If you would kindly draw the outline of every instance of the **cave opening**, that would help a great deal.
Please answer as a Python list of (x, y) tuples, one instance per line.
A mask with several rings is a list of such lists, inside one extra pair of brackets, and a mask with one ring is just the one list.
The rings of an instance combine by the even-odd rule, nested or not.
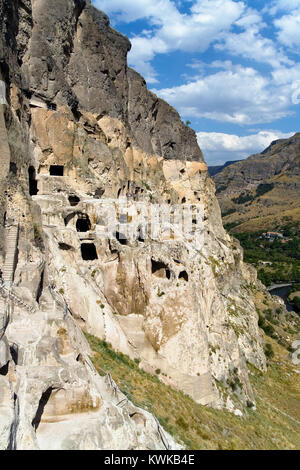
[(36, 296), (36, 301), (39, 303), (41, 297), (43, 292), (44, 282), (44, 269), (41, 273), (40, 281), (39, 284)]
[(9, 360), (5, 365), (0, 368), (0, 375), (5, 376), (8, 374), (9, 366)]
[(35, 431), (37, 430), (39, 425), (41, 421), (42, 416), (44, 412), (44, 410), (49, 400), (53, 390), (52, 386), (43, 393), (39, 402), (38, 408), (35, 416), (31, 423)]
[[(9, 94), (11, 80), (10, 79), (10, 73), (9, 66), (6, 62), (1, 60), (0, 65), (0, 80), (4, 82), (4, 89), (2, 89), (3, 98), (5, 98), (8, 104), (9, 102), (10, 104), (10, 92)], [(5, 85), (6, 83), (6, 87)]]
[(168, 267), (165, 263), (158, 261), (156, 261), (152, 259), (151, 262), (152, 270), (152, 274), (156, 275), (158, 277), (163, 278), (170, 279), (171, 275), (171, 273)]
[(74, 248), (70, 245), (62, 242), (59, 242), (59, 249), (65, 251), (72, 251), (73, 249)]
[(72, 219), (76, 216), (77, 212), (74, 212), (70, 214), (65, 217), (64, 220), (65, 226), (67, 226)]
[(17, 175), (17, 167), (16, 163), (12, 162), (10, 162), (10, 170), (9, 170), (11, 174), (16, 175)]
[(101, 198), (105, 192), (106, 191), (102, 188), (97, 188), (94, 195), (94, 198)]
[(142, 227), (139, 227), (138, 230), (137, 235), (137, 239), (139, 242), (143, 242), (143, 243), (145, 242), (145, 238), (144, 233)]
[(16, 366), (18, 364), (19, 348), (17, 347), (19, 346), (14, 343), (10, 346), (10, 352), (12, 359)]
[(50, 176), (64, 176), (64, 166), (62, 165), (51, 165), (49, 169)]
[(182, 273), (181, 271), (178, 278), (183, 280), (187, 282), (188, 282), (189, 279), (188, 274), (186, 271), (182, 271)]
[(32, 166), (31, 165), (28, 169), (29, 183), (29, 192), (30, 196), (37, 195), (38, 191), (36, 176), (36, 171), (34, 167)]
[(82, 259), (86, 261), (90, 261), (98, 259), (97, 251), (95, 245), (92, 243), (82, 243), (81, 246), (81, 251)]
[(78, 196), (74, 195), (70, 195), (68, 198), (69, 202), (71, 206), (77, 206), (79, 204), (80, 200), (80, 198)]
[(79, 215), (76, 224), (76, 228), (77, 232), (88, 232), (91, 228), (91, 224), (88, 216), (86, 215)]
[(115, 235), (116, 238), (121, 245), (127, 245), (127, 241), (126, 237), (123, 233), (119, 232), (116, 232)]

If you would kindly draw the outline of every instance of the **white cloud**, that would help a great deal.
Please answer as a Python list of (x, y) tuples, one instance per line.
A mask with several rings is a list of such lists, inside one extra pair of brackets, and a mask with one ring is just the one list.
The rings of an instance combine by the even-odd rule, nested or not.
[(292, 86), (293, 83), (298, 82), (300, 81), (300, 63), (298, 63), (291, 67), (280, 67), (272, 72), (272, 77), (274, 81), (277, 85), (284, 85), (284, 84)]
[(261, 63), (268, 64), (274, 68), (278, 68), (283, 64), (290, 65), (294, 64), (283, 52), (279, 50), (271, 39), (263, 37), (259, 32), (257, 26), (247, 25), (247, 29), (240, 34), (229, 33), (223, 36), (224, 41), (215, 45), (215, 48), (219, 50), (226, 50), (231, 54), (235, 56), (239, 56), (256, 61)]
[(144, 34), (130, 38), (133, 46), (128, 56), (129, 64), (145, 76), (149, 83), (155, 83), (156, 75), (150, 63), (156, 54), (179, 50), (187, 52), (204, 52), (223, 33), (230, 30), (232, 24), (240, 18), (245, 9), (244, 3), (231, 0), (197, 0), (191, 5), (190, 14), (183, 14), (176, 8), (176, 4), (168, 0), (140, 0), (136, 2), (129, 0), (96, 0), (94, 4), (109, 14), (114, 13), (119, 20), (128, 22), (143, 18), (147, 18), (153, 29), (152, 35)]
[(251, 155), (262, 151), (269, 146), (272, 141), (283, 138), (288, 138), (295, 133), (283, 133), (279, 131), (260, 131), (258, 133), (242, 137), (237, 135), (231, 134), (208, 132), (201, 132), (197, 133), (198, 143), (204, 154), (206, 161), (209, 165), (220, 165), (230, 160), (237, 160), (246, 158)]
[(94, 5), (108, 14), (114, 14), (115, 21), (131, 22), (144, 18), (151, 18), (155, 24), (162, 24), (164, 17), (171, 17), (178, 12), (173, 3), (169, 0), (140, 0), (136, 1), (130, 0), (94, 0)]
[(277, 87), (281, 94), (286, 96), (289, 102), (291, 107), (296, 111), (295, 105), (300, 105), (300, 62), (290, 67), (286, 67), (282, 66), (272, 72), (272, 80), (275, 87)]
[[(271, 65), (275, 69), (293, 64), (271, 39), (263, 36), (261, 32), (266, 26), (263, 20), (262, 13), (252, 8), (247, 7), (246, 2), (230, 0), (190, 0), (190, 8), (189, 13), (183, 14), (177, 9), (178, 2), (167, 0), (140, 0), (136, 3), (132, 0), (94, 0), (94, 4), (109, 14), (113, 15), (115, 21), (131, 22), (140, 19), (144, 19), (148, 21), (150, 28), (136, 36), (130, 37), (132, 48), (128, 56), (129, 64), (142, 74), (149, 83), (158, 83), (157, 74), (151, 62), (157, 54), (165, 54), (176, 50), (198, 53), (205, 52), (211, 44), (215, 44), (216, 49), (225, 51), (234, 56), (238, 56), (258, 62)], [(278, 37), (283, 39), (285, 44), (297, 41), (300, 30), (297, 26), (295, 17), (286, 16), (276, 20), (276, 24), (279, 29)], [(274, 9), (293, 8), (300, 5), (300, 0), (278, 0), (270, 5)], [(232, 25), (241, 29), (240, 33), (232, 32)], [(290, 27), (290, 33), (286, 34), (286, 29)]]
[(300, 0), (274, 0), (271, 4), (266, 7), (266, 11), (275, 17), (274, 20), (274, 27), (278, 29), (277, 35), (277, 41), (285, 46), (292, 48), (300, 45)]
[(131, 39), (132, 46), (132, 50), (128, 58), (129, 64), (132, 66), (147, 79), (148, 83), (156, 83), (157, 81), (156, 76), (157, 74), (150, 63), (151, 61), (157, 53), (164, 53), (168, 51), (167, 46), (164, 41), (158, 38), (134, 37), (136, 38)]
[(236, 21), (236, 25), (242, 28), (246, 28), (250, 26), (254, 26), (262, 28), (266, 26), (262, 19), (262, 16), (255, 10), (250, 8), (249, 7), (238, 21)]
[(239, 66), (232, 66), (231, 70), (223, 70), (216, 73), (202, 77), (181, 86), (153, 91), (175, 107), (185, 117), (205, 118), (242, 125), (268, 122), (290, 115), (289, 107), (291, 103), (291, 99), (285, 88), (282, 90), (252, 68)]
[(289, 47), (300, 46), (300, 8), (292, 13), (293, 14), (283, 16), (275, 20), (274, 25), (279, 29), (277, 36), (278, 40), (283, 44)]
[(285, 10), (292, 10), (297, 8), (300, 7), (300, 0), (277, 0), (276, 3), (278, 8)]
[(273, 0), (270, 4), (266, 6), (266, 10), (270, 12), (270, 13), (274, 15), (281, 11), (287, 12), (292, 11), (300, 7), (300, 0)]

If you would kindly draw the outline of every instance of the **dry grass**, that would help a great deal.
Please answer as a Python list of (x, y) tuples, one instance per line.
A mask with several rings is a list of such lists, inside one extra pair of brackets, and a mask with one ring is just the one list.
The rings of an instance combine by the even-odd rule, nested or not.
[(249, 409), (244, 410), (244, 417), (237, 417), (225, 410), (216, 410), (197, 404), (189, 397), (161, 383), (158, 378), (147, 373), (140, 369), (137, 363), (131, 360), (126, 356), (111, 349), (110, 345), (90, 335), (86, 335), (94, 354), (92, 360), (100, 375), (110, 372), (120, 389), (137, 405), (153, 413), (164, 427), (179, 442), (194, 450), (203, 449), (300, 449), (300, 392), (299, 375), (295, 371), (296, 367), (292, 363), (287, 351), (270, 338), (266, 338), (267, 342), (271, 343), (276, 355), (269, 365), (268, 374), (263, 374), (250, 365), (250, 375), (257, 402), (257, 410)]
[[(279, 187), (261, 197), (259, 201), (256, 198), (252, 203), (241, 205), (234, 205), (236, 212), (223, 217), (223, 224), (236, 223), (240, 223), (236, 227), (232, 229), (232, 233), (253, 232), (264, 230), (271, 230), (281, 225), (285, 225), (285, 219), (289, 218), (291, 222), (296, 223), (300, 221), (300, 199), (298, 191), (289, 191), (287, 188), (279, 186)], [(228, 197), (221, 196), (218, 198), (222, 209), (225, 211), (234, 206)]]

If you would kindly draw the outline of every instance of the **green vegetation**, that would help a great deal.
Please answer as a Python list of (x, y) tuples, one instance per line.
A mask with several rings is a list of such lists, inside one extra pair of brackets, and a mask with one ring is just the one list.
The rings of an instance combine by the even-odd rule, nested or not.
[[(267, 286), (277, 282), (300, 281), (300, 252), (299, 248), (300, 238), (298, 227), (284, 226), (286, 227), (278, 228), (288, 240), (284, 243), (280, 240), (271, 241), (261, 237), (263, 232), (239, 233), (234, 235), (240, 242), (244, 250), (244, 260), (258, 268), (258, 278)], [(233, 223), (224, 226), (229, 231), (237, 225)], [(271, 265), (261, 266), (259, 263), (263, 261), (269, 262)]]
[(44, 244), (41, 227), (39, 224), (35, 223), (34, 223), (33, 227), (34, 231), (34, 241), (36, 246), (42, 251), (45, 249)]
[[(273, 351), (274, 356), (269, 352), (269, 369), (267, 374), (263, 374), (253, 366), (249, 365), (251, 381), (257, 404), (257, 409), (253, 408), (253, 402), (248, 402), (243, 411), (244, 417), (237, 417), (224, 410), (217, 410), (195, 403), (190, 397), (160, 382), (156, 375), (152, 376), (139, 368), (137, 363), (121, 353), (115, 352), (109, 344), (90, 335), (85, 334), (94, 353), (92, 360), (100, 375), (104, 375), (109, 372), (120, 389), (134, 404), (154, 414), (164, 428), (179, 442), (183, 444), (189, 449), (300, 449), (300, 411), (299, 407), (300, 391), (300, 385), (291, 360), (286, 350), (270, 339), (266, 350)], [(238, 388), (239, 384), (233, 372), (231, 388)], [(227, 391), (222, 384), (217, 383), (220, 390)]]
[(234, 222), (230, 223), (224, 225), (225, 230), (229, 232), (234, 228), (238, 226), (238, 224), (239, 226), (241, 222), (239, 220), (238, 222)]
[(244, 193), (242, 193), (237, 197), (232, 199), (233, 202), (240, 205), (242, 204), (246, 204), (244, 203), (252, 201), (256, 198), (253, 195)]
[(300, 297), (296, 296), (291, 303), (292, 303), (294, 307), (296, 312), (299, 313), (300, 311)]
[[(258, 326), (264, 331), (265, 335), (274, 340), (288, 351), (290, 350), (290, 341), (287, 340), (286, 336), (286, 332), (293, 335), (296, 333), (287, 325), (283, 325), (280, 316), (282, 313), (281, 309), (272, 310), (270, 307), (262, 312), (258, 307), (257, 310), (259, 317)], [(272, 354), (269, 350), (270, 346), (266, 346), (265, 354), (268, 358)], [(274, 326), (278, 327), (275, 330)]]
[(265, 324), (260, 327), (264, 330), (264, 331), (266, 335), (271, 337), (275, 339), (276, 337), (276, 333), (274, 327), (269, 323), (265, 323)]
[(211, 263), (211, 266), (213, 271), (214, 277), (218, 278), (220, 269), (221, 266), (219, 261), (217, 260), (212, 256), (210, 256), (209, 259)]
[(232, 214), (236, 212), (236, 209), (234, 208), (230, 209), (229, 209), (223, 213), (222, 212), (222, 217), (225, 217)]
[(267, 343), (264, 350), (265, 354), (268, 359), (272, 359), (274, 356), (275, 355), (274, 352), (272, 345), (269, 343)]
[(270, 191), (274, 188), (274, 183), (263, 183), (258, 186), (256, 190), (256, 197), (259, 197), (265, 194)]
[[(299, 248), (300, 238), (299, 233), (295, 233), (286, 243), (283, 243), (279, 240), (270, 241), (264, 238), (260, 239), (262, 232), (255, 232), (253, 233), (239, 233), (234, 236), (238, 238), (245, 251), (245, 254), (249, 261), (247, 262), (256, 262), (260, 260), (267, 261), (275, 261), (290, 262), (299, 261), (300, 266), (300, 252)], [(283, 230), (283, 235), (287, 236), (284, 232)]]
[(220, 185), (220, 186), (216, 188), (216, 194), (222, 193), (221, 192), (226, 190), (227, 188), (227, 186), (225, 185)]
[[(232, 198), (232, 200), (235, 204), (242, 205), (248, 202), (251, 202), (257, 198), (260, 197), (269, 192), (274, 188), (274, 183), (265, 183), (258, 185), (258, 186), (254, 195), (249, 193), (242, 192), (238, 197)], [(217, 193), (221, 192), (223, 190), (223, 186), (222, 185), (219, 189), (218, 187)], [(225, 214), (222, 215), (224, 216), (234, 212), (230, 212)], [(226, 189), (225, 185), (224, 188)]]
[(151, 191), (151, 188), (149, 184), (143, 180), (142, 179), (142, 183), (148, 191)]
[(300, 295), (299, 297), (300, 289), (300, 284), (294, 284), (291, 288), (288, 295), (288, 299), (289, 303), (293, 306), (295, 312), (300, 313)]

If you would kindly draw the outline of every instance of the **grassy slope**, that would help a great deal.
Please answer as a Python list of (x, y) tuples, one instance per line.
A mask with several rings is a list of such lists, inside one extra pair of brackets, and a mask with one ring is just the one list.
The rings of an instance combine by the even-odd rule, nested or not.
[(239, 212), (223, 218), (223, 224), (237, 224), (232, 230), (233, 234), (239, 233), (276, 230), (285, 224), (285, 220), (287, 218), (293, 222), (298, 223), (300, 222), (300, 208), (288, 208), (281, 205), (277, 207), (277, 211), (270, 215), (266, 208), (261, 209), (254, 205), (250, 208), (253, 210), (241, 215)]
[(289, 139), (285, 139), (271, 146), (261, 154), (253, 155), (242, 161), (224, 169), (213, 178), (216, 184), (217, 195), (223, 214), (223, 223), (228, 224), (237, 224), (232, 233), (249, 232), (263, 230), (273, 230), (277, 226), (284, 225), (284, 219), (289, 218), (292, 223), (300, 222), (300, 132)]
[(160, 382), (157, 377), (149, 374), (138, 368), (138, 364), (123, 355), (112, 350), (108, 344), (91, 335), (86, 335), (94, 354), (92, 360), (96, 368), (101, 375), (110, 372), (120, 389), (137, 405), (153, 413), (168, 432), (174, 436), (177, 441), (194, 450), (201, 449), (300, 449), (300, 386), (299, 375), (294, 371), (298, 368), (292, 364), (289, 353), (269, 337), (265, 340), (272, 344), (275, 354), (269, 365), (268, 371), (265, 375), (249, 365), (252, 385), (257, 399), (257, 410), (247, 409), (243, 417), (237, 417), (225, 410), (216, 410), (196, 404), (192, 399), (180, 392), (176, 391)]
[[(285, 220), (289, 219), (292, 223), (296, 223), (300, 221), (300, 195), (299, 191), (300, 183), (300, 175), (290, 172), (279, 175), (264, 181), (265, 184), (273, 184), (274, 188), (262, 195), (257, 196), (255, 190), (244, 189), (230, 195), (225, 192), (217, 195), (222, 211), (224, 224), (234, 223), (237, 226), (233, 229), (233, 233), (251, 232), (260, 231), (270, 231), (277, 227), (285, 224)], [(254, 197), (253, 201), (247, 202), (240, 204), (234, 203), (235, 198), (242, 193)], [(226, 214), (230, 209), (231, 213), (227, 215)]]

